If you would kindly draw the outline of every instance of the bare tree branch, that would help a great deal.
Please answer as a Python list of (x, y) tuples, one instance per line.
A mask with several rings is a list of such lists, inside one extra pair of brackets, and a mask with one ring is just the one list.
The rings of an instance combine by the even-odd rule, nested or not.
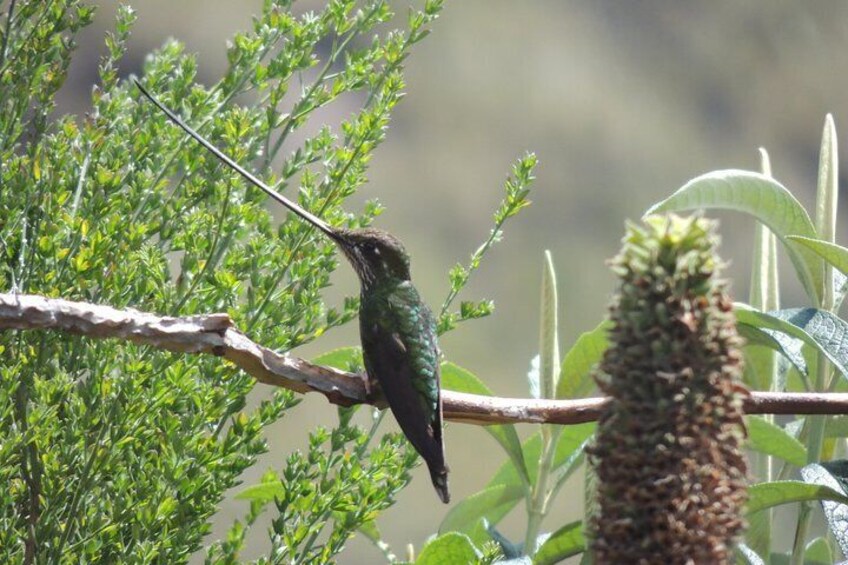
[[(333, 404), (346, 406), (364, 403), (384, 407), (386, 402), (377, 395), (368, 396), (362, 376), (314, 364), (290, 355), (277, 353), (252, 341), (238, 330), (227, 314), (180, 317), (159, 316), (130, 309), (120, 310), (107, 306), (29, 295), (0, 293), (0, 330), (59, 330), (94, 338), (109, 338), (125, 340), (175, 352), (217, 355), (225, 358), (261, 382), (302, 393), (320, 392)], [(481, 425), (504, 423), (543, 423), (574, 424), (598, 420), (607, 398), (595, 398), (555, 401), (481, 396), (445, 390), (443, 394), (445, 417), (450, 420)], [(775, 393), (753, 392), (745, 407), (747, 413), (824, 414), (848, 414), (848, 393)]]

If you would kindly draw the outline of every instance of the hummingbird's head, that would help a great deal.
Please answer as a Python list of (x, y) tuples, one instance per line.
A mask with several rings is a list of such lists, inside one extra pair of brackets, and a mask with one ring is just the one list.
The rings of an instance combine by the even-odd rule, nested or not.
[(387, 232), (374, 228), (364, 228), (362, 229), (347, 230), (337, 229), (334, 239), (356, 271), (363, 285), (367, 287), (378, 281), (387, 279), (404, 280), (410, 280), (410, 263), (409, 258), (401, 242), (395, 237)]

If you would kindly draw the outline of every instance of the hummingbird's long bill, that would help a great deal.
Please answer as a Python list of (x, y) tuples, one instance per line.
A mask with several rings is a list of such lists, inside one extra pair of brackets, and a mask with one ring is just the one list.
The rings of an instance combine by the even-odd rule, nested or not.
[(335, 230), (324, 221), (280, 194), (268, 186), (251, 173), (238, 164), (212, 144), (184, 122), (172, 111), (145, 89), (137, 79), (133, 78), (133, 81), (140, 91), (156, 106), (167, 115), (170, 120), (181, 128), (190, 136), (227, 165), (255, 186), (259, 188), (272, 198), (328, 235), (334, 241), (338, 236)]

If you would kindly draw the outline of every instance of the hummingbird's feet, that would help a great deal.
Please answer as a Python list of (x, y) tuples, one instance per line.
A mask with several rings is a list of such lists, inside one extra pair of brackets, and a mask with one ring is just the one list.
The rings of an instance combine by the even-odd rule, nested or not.
[(367, 373), (363, 372), (359, 374), (359, 375), (363, 382), (365, 389), (366, 394), (366, 398), (370, 399), (372, 397), (373, 391), (371, 380)]
[(370, 401), (372, 401), (379, 397), (381, 393), (379, 383), (372, 380), (366, 372), (363, 372), (358, 374), (363, 382), (365, 388), (366, 398)]

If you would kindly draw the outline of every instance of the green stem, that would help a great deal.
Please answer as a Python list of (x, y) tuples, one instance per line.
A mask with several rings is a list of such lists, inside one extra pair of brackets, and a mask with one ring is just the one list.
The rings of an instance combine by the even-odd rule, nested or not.
[[(798, 517), (791, 561), (791, 565), (803, 565), (806, 542), (813, 507), (811, 503), (807, 502), (801, 504)], [(809, 432), (807, 440), (808, 463), (818, 462), (821, 458), (825, 432), (826, 416), (810, 416), (808, 420), (809, 426)], [(830, 363), (824, 355), (819, 352), (818, 359), (815, 391), (825, 390), (827, 385), (826, 379), (830, 369)]]
[[(472, 258), (482, 258), (495, 242), (500, 231), (508, 216), (505, 214), (502, 220), (495, 224), (495, 225), (486, 241), (482, 244), (474, 254)], [(469, 267), (468, 275), (465, 280), (465, 284), (452, 288), (442, 305), (439, 315), (440, 319), (445, 316), (449, 308), (470, 277), (470, 274), (477, 269), (473, 266), (475, 261), (473, 259)]]
[[(821, 239), (833, 243), (835, 241), (838, 195), (838, 157), (836, 133), (832, 116), (827, 114), (825, 121), (819, 158), (819, 171), (817, 185), (816, 210), (816, 231)], [(792, 565), (801, 565), (803, 561), (812, 508), (812, 504), (808, 502), (802, 504), (799, 512), (791, 561)], [(813, 416), (808, 419), (809, 433), (807, 439), (808, 463), (817, 463), (821, 458), (825, 432), (826, 416)], [(822, 281), (820, 306), (823, 310), (834, 313), (836, 309), (837, 293), (833, 283), (833, 268), (829, 263), (821, 261)], [(824, 392), (830, 387), (832, 370), (830, 362), (820, 351), (817, 355), (816, 375), (814, 392)]]
[[(340, 55), (346, 48), (350, 41), (360, 33), (360, 27), (358, 26), (348, 33), (347, 37), (338, 45), (334, 42), (329, 56), (324, 66), (316, 79), (302, 98), (299, 104), (304, 105), (308, 108), (296, 113), (295, 108), (285, 121), (283, 129), (271, 150), (267, 152), (262, 168), (263, 171), (268, 168), (289, 135), (293, 130), (297, 120), (319, 108), (321, 106), (309, 107), (308, 103), (318, 89), (327, 79), (328, 73)], [(363, 21), (367, 22), (377, 10), (376, 5)], [(328, 100), (325, 104), (331, 102)]]
[(549, 499), (548, 484), (553, 467), (553, 463), (559, 436), (561, 432), (561, 427), (552, 425), (544, 425), (542, 429), (542, 438), (543, 446), (538, 469), (537, 478), (528, 501), (528, 522), (524, 545), (524, 554), (531, 556), (536, 552), (536, 542), (541, 528), (541, 524), (548, 510), (547, 505)]
[[(305, 228), (300, 238), (295, 244), (290, 254), (290, 258), (285, 265), (279, 272), (262, 301), (253, 313), (247, 325), (247, 332), (252, 330), (272, 298), (277, 287), (287, 274), (290, 267), (300, 249), (307, 239), (314, 231), (311, 225)], [(334, 200), (342, 181), (346, 175), (353, 163), (359, 156), (362, 149), (368, 137), (363, 137), (358, 144), (351, 156), (345, 164), (339, 177), (339, 182), (333, 187), (316, 215), (321, 217)]]
[(17, 0), (11, 0), (7, 15), (6, 25), (3, 40), (2, 47), (0, 47), (0, 67), (3, 67), (6, 59), (9, 39), (15, 6)]
[[(181, 298), (173, 310), (175, 316), (179, 315), (180, 311), (192, 295), (201, 281), (214, 267), (215, 259), (216, 255), (220, 257), (218, 253), (218, 247), (224, 227), (228, 212), (230, 199), (231, 183), (228, 182), (225, 195), (224, 202), (217, 224), (212, 244), (210, 246), (208, 255), (200, 272), (195, 277), (190, 287)], [(226, 246), (220, 251), (223, 252), (226, 250)]]
[(35, 562), (38, 544), (36, 526), (39, 520), (40, 508), (41, 484), (38, 463), (38, 453), (34, 438), (29, 437), (28, 416), (29, 392), (32, 385), (31, 377), (23, 379), (15, 394), (15, 401), (19, 429), (25, 445), (25, 457), (21, 457), (21, 474), (29, 496), (22, 512), (27, 517), (26, 532), (26, 537), (24, 541), (24, 558), (23, 563), (30, 564)]

